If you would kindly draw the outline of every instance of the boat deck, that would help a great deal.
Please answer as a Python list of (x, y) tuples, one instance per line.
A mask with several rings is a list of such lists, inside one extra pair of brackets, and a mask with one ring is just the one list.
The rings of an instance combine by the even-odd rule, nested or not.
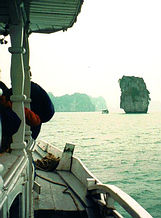
[[(84, 186), (83, 185), (71, 172), (67, 171), (56, 171), (48, 172), (41, 170), (36, 169), (36, 176), (35, 180), (40, 186), (40, 193), (38, 196), (34, 191), (34, 202), (35, 218), (45, 217), (44, 216), (57, 218), (58, 217), (73, 217), (77, 218), (82, 217), (86, 218), (87, 216), (86, 208), (89, 207), (90, 204), (88, 200), (85, 195), (86, 191)], [(34, 160), (39, 159), (41, 159), (40, 153), (37, 153), (36, 150), (33, 154)], [(68, 182), (70, 182), (71, 189)]]
[(39, 170), (37, 170), (36, 182), (41, 186), (41, 192), (38, 198), (34, 199), (35, 207), (35, 217), (38, 217), (46, 215), (57, 215), (57, 217), (62, 217), (59, 215), (63, 214), (63, 217), (68, 216), (70, 213), (70, 217), (78, 217), (85, 213), (85, 208), (78, 197), (77, 196), (68, 186), (59, 175), (57, 172), (47, 172)]

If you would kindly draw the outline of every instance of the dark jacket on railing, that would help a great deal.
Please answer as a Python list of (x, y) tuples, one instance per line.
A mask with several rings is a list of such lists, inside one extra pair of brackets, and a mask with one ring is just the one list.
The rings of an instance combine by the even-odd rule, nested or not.
[[(7, 104), (4, 105), (3, 97), (5, 96), (0, 96), (0, 152), (6, 151), (9, 148), (12, 141), (12, 135), (16, 133), (20, 125), (21, 121), (17, 114), (11, 109), (10, 104), (7, 105)], [(0, 90), (1, 88), (4, 94), (8, 89), (6, 85), (2, 82), (0, 80)]]
[[(46, 91), (39, 85), (33, 82), (31, 82), (31, 104), (30, 102), (31, 111), (30, 115), (34, 115), (31, 113), (34, 112), (36, 117), (38, 115), (40, 119), (40, 121), (38, 125), (29, 125), (31, 126), (32, 136), (33, 139), (36, 139), (40, 131), (42, 123), (44, 123), (50, 120), (53, 116), (55, 112), (53, 103), (51, 101)], [(12, 95), (12, 89), (8, 89), (5, 85), (4, 89), (4, 93), (7, 99), (9, 100), (11, 95)], [(27, 110), (25, 107), (25, 115), (28, 115)]]
[[(31, 104), (30, 102), (31, 110), (34, 112), (38, 115), (39, 115), (41, 122), (42, 123), (48, 122), (53, 116), (55, 112), (54, 107), (54, 106), (45, 90), (37, 84), (33, 82), (31, 82)], [(32, 135), (33, 139), (36, 139), (39, 133), (41, 128), (41, 124), (38, 126), (31, 127)]]
[(1, 137), (0, 153), (1, 152), (5, 151), (9, 148), (12, 141), (12, 135), (16, 133), (17, 132), (21, 122), (20, 118), (17, 115), (11, 108), (7, 107), (7, 108), (0, 104), (0, 109), (1, 129), (3, 131), (0, 131)]

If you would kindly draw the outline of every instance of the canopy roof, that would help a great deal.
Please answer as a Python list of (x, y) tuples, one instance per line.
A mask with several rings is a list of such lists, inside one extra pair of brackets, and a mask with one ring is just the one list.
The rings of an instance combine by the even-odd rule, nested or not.
[(11, 22), (16, 24), (19, 22), (20, 14), (22, 14), (24, 22), (28, 29), (28, 33), (33, 33), (31, 32), (40, 33), (51, 33), (56, 32), (62, 30), (66, 30), (70, 27), (72, 27), (76, 20), (82, 6), (83, 0), (0, 0), (0, 35), (8, 35), (8, 27)]

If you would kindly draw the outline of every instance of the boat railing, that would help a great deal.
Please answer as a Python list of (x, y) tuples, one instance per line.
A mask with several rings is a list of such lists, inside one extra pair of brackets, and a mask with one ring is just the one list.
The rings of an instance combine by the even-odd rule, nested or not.
[[(78, 157), (73, 157), (72, 160), (72, 166), (71, 170), (74, 175), (86, 186), (88, 187), (87, 190), (87, 195), (89, 194), (92, 199), (104, 208), (106, 207), (107, 211), (112, 210), (113, 210), (113, 214), (118, 218), (119, 218), (123, 217), (116, 211), (114, 205), (116, 201), (120, 206), (126, 210), (128, 214), (129, 214), (133, 217), (148, 218), (152, 218), (152, 216), (139, 204), (130, 196), (119, 188), (114, 185), (106, 184), (102, 184), (85, 166)], [(97, 199), (99, 193), (101, 197), (101, 198)]]
[[(115, 216), (120, 218), (121, 217), (118, 213), (118, 216), (117, 213), (115, 209), (114, 204), (116, 202), (123, 208), (127, 211), (127, 213), (136, 218), (152, 218), (152, 216), (139, 204), (131, 197), (119, 188), (114, 185), (110, 185), (99, 183), (101, 184), (96, 184), (88, 186), (88, 191), (90, 196), (92, 196), (92, 199), (100, 205), (106, 207), (107, 211), (110, 209), (112, 209)], [(100, 199), (97, 198), (98, 194), (102, 194), (103, 197)]]
[[(51, 152), (55, 153), (56, 151), (57, 156), (60, 156), (65, 157), (66, 161), (70, 162), (69, 170), (78, 180), (83, 185), (81, 189), (80, 188), (81, 192), (80, 194), (77, 188), (77, 185), (70, 186), (71, 178), (73, 177), (68, 177), (67, 174), (63, 174), (63, 168), (61, 169), (57, 168), (57, 172), (61, 177), (79, 197), (84, 204), (86, 204), (86, 199), (84, 198), (91, 198), (95, 203), (96, 201), (96, 205), (100, 205), (104, 214), (107, 213), (112, 212), (113, 216), (111, 217), (123, 218), (123, 216), (121, 215), (119, 210), (115, 209), (115, 203), (116, 203), (122, 207), (127, 213), (133, 217), (138, 218), (152, 218), (152, 216), (138, 203), (131, 197), (119, 188), (114, 185), (106, 184), (102, 184), (85, 166), (79, 158), (72, 156), (71, 152), (66, 152), (68, 149), (63, 150), (68, 154), (69, 155), (61, 155), (62, 152), (57, 148), (52, 145), (49, 144), (42, 141), (37, 143), (37, 149), (41, 148), (40, 153), (43, 151)], [(107, 216), (102, 216), (105, 217)]]
[(26, 144), (26, 149), (24, 150), (14, 151), (14, 150), (10, 153), (3, 153), (0, 157), (0, 217), (7, 217), (6, 213), (7, 214), (10, 214), (11, 210), (14, 210), (12, 205), (16, 198), (19, 199), (19, 207), (21, 208), (20, 212), (23, 218), (29, 216), (29, 213), (31, 213), (31, 204), (32, 196), (31, 196), (33, 184), (33, 173), (32, 158), (31, 158), (33, 146), (35, 145), (34, 140), (30, 139)]

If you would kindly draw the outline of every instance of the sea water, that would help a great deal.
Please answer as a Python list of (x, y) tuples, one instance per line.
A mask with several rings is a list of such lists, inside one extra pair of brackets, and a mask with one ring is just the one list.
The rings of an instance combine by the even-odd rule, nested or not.
[(161, 217), (161, 146), (161, 113), (135, 114), (113, 113), (105, 114), (101, 114), (101, 112), (86, 112), (65, 113), (57, 112), (54, 116), (52, 120), (47, 123), (43, 124), (39, 138), (40, 138), (58, 147), (63, 150), (66, 142), (75, 144), (75, 156), (81, 159), (88, 168), (101, 182), (116, 185), (131, 196), (149, 212), (153, 217), (157, 218)]

